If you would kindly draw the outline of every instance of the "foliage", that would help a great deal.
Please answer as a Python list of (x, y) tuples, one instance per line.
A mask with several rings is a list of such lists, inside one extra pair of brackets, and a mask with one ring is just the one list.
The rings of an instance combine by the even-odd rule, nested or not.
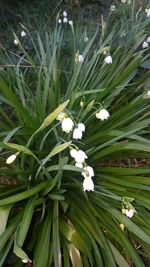
[[(9, 183), (1, 181), (0, 213), (3, 220), (0, 224), (0, 266), (6, 263), (10, 256), (14, 266), (23, 266), (22, 260), (27, 261), (32, 260), (34, 266), (66, 266), (129, 266), (133, 263), (138, 267), (144, 266), (142, 255), (150, 259), (150, 250), (149, 181), (150, 168), (135, 167), (131, 166), (132, 159), (149, 159), (150, 155), (149, 143), (150, 105), (147, 93), (150, 85), (150, 73), (142, 65), (149, 57), (148, 50), (142, 50), (142, 44), (147, 36), (147, 30), (150, 26), (150, 19), (139, 20), (134, 23), (129, 19), (125, 24), (121, 16), (120, 23), (120, 30), (115, 23), (110, 32), (109, 19), (99, 36), (99, 28), (93, 36), (79, 28), (72, 27), (68, 24), (56, 24), (55, 29), (41, 35), (34, 36), (25, 28), (27, 35), (23, 40), (14, 34), (14, 38), (19, 42), (15, 52), (9, 53), (3, 49), (0, 57), (2, 63), (11, 66), (3, 69), (0, 78), (1, 101), (0, 116), (1, 155), (0, 159), (1, 169), (0, 173)], [(74, 161), (70, 158), (69, 150), (74, 145), (85, 151), (88, 156), (87, 163), (94, 168), (95, 175), (93, 179), (95, 186), (94, 192), (84, 192), (82, 186), (83, 180), (82, 169), (74, 166)], [(85, 124), (86, 130), (81, 141), (72, 139), (72, 134), (64, 133), (61, 128), (61, 123), (56, 117), (63, 111), (74, 120), (75, 124), (81, 122)], [(111, 117), (107, 120), (98, 121), (95, 115), (101, 106), (109, 111)], [(135, 209), (135, 215), (131, 220), (120, 211), (125, 204)], [(11, 165), (6, 165), (5, 161), (11, 154), (16, 153), (17, 160)], [(113, 64), (104, 64), (105, 55), (112, 55)], [(84, 61), (79, 63), (77, 55), (83, 55)], [(126, 227), (123, 232), (120, 227), (121, 222)], [(84, 39), (88, 34), (89, 39), (86, 43)], [(126, 36), (121, 35), (128, 29)], [(109, 166), (110, 162), (114, 162), (113, 166)]]

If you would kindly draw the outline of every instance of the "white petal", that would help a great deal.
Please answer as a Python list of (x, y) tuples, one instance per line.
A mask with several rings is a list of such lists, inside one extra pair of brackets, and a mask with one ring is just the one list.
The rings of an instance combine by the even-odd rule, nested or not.
[(83, 190), (86, 191), (86, 190), (89, 191), (94, 191), (94, 184), (92, 179), (90, 178), (85, 178), (83, 182)]
[(60, 19), (58, 19), (58, 23), (61, 24), (62, 22), (62, 20)]
[(83, 163), (85, 160), (86, 159), (88, 158), (86, 154), (84, 154), (86, 153), (81, 150), (79, 150), (79, 152), (78, 150), (75, 158), (75, 161), (78, 163)]
[(73, 26), (73, 21), (71, 20), (67, 22), (70, 24), (68, 25)]
[(98, 114), (97, 112), (96, 115), (97, 118), (102, 120), (102, 121), (109, 118), (110, 116), (109, 112), (105, 109), (101, 109)]
[(15, 39), (14, 42), (15, 45), (18, 45), (19, 44), (18, 40)]
[(147, 42), (150, 43), (150, 35), (147, 39)]
[(61, 123), (62, 129), (64, 131), (67, 133), (70, 133), (68, 132), (72, 131), (72, 129), (74, 125), (73, 121), (71, 120), (73, 119), (68, 118), (64, 118)]
[(86, 178), (90, 178), (94, 176), (94, 171), (92, 167), (88, 166), (87, 166), (85, 167), (84, 168), (85, 172), (82, 172), (82, 175)]
[(11, 156), (7, 158), (6, 163), (6, 164), (10, 164), (14, 162), (16, 158), (16, 155), (14, 154), (12, 155)]
[(106, 58), (105, 56), (104, 62), (107, 64), (112, 64), (112, 57), (111, 56), (107, 56)]
[(78, 60), (79, 62), (83, 62), (84, 60), (84, 59), (83, 55), (79, 55), (78, 58)]
[(64, 17), (63, 22), (65, 23), (69, 22), (68, 21), (67, 17)]
[(80, 130), (80, 131), (84, 132), (85, 130), (85, 125), (83, 123), (79, 123), (78, 126), (78, 127)]
[(79, 128), (75, 128), (73, 132), (73, 139), (76, 139), (77, 140), (82, 138), (82, 132)]
[(27, 35), (26, 34), (23, 30), (21, 33), (22, 38), (23, 37)]
[(142, 47), (143, 49), (148, 48), (148, 44), (145, 40), (145, 42), (143, 42)]
[(66, 17), (67, 16), (67, 12), (65, 11), (63, 11), (63, 16)]
[(77, 150), (75, 149), (71, 149), (70, 152), (71, 157), (76, 158), (77, 156)]
[(75, 163), (75, 166), (81, 168), (83, 168), (83, 164), (81, 163)]
[(132, 209), (128, 210), (127, 208), (125, 212), (125, 213), (127, 217), (132, 218), (134, 214), (134, 210)]

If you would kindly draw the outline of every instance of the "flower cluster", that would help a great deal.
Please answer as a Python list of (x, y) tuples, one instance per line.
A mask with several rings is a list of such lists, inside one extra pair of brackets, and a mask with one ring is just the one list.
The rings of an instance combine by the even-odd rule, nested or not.
[[(26, 32), (25, 31), (21, 31), (20, 35), (22, 36), (20, 37), (25, 37), (26, 36)], [(14, 39), (14, 44), (17, 45), (19, 44), (19, 41), (16, 39)]]
[(142, 47), (143, 49), (148, 48), (150, 41), (150, 36), (146, 39), (147, 40), (143, 42)]
[(91, 166), (87, 166), (86, 162), (85, 164), (85, 159), (87, 159), (88, 158), (84, 151), (75, 149), (71, 149), (70, 152), (71, 157), (73, 157), (76, 163), (75, 164), (76, 167), (82, 168), (85, 170), (82, 173), (83, 178), (84, 176), (83, 186), (83, 190), (86, 191), (86, 190), (89, 191), (94, 191), (94, 184), (92, 178), (94, 175), (94, 171), (92, 167)]
[(61, 122), (62, 131), (67, 132), (65, 133), (69, 133), (73, 130), (73, 135), (73, 139), (76, 139), (77, 140), (82, 138), (83, 134), (83, 133), (85, 130), (85, 125), (82, 123), (78, 123), (76, 128), (74, 128), (74, 131), (73, 129), (74, 125), (74, 123), (72, 119), (68, 117), (65, 116), (68, 116), (64, 113), (62, 112), (58, 115), (57, 120), (60, 120)]
[(59, 25), (60, 24), (63, 22), (64, 23), (68, 23), (72, 28), (73, 26), (73, 21), (72, 20), (68, 20), (67, 14), (68, 15), (66, 11), (63, 11), (63, 18), (59, 18), (58, 21)]

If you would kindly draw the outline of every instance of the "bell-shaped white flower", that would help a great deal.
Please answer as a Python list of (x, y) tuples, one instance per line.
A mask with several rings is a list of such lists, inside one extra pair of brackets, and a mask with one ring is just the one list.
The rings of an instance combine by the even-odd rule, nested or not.
[(74, 21), (70, 20), (68, 22), (70, 26), (73, 26), (73, 22)]
[(85, 178), (83, 182), (83, 190), (86, 191), (86, 190), (89, 191), (94, 191), (94, 184), (92, 179), (90, 178), (92, 177), (87, 177), (89, 178)]
[(112, 57), (110, 56), (106, 56), (104, 60), (105, 63), (108, 64), (112, 64)]
[(147, 17), (150, 17), (150, 9), (146, 9)]
[(64, 23), (67, 23), (68, 21), (67, 17), (64, 17), (63, 20)]
[(14, 44), (17, 45), (19, 44), (18, 40), (14, 39)]
[(80, 150), (77, 151), (77, 156), (75, 157), (75, 161), (78, 163), (83, 163), (85, 160), (86, 159), (88, 158), (84, 151)]
[(86, 35), (84, 38), (84, 42), (87, 42), (88, 41), (88, 37)]
[(126, 0), (121, 0), (122, 3), (126, 3)]
[(75, 163), (75, 166), (81, 168), (83, 168), (83, 164), (81, 163)]
[(80, 150), (72, 149), (70, 151), (70, 155), (75, 159), (76, 163), (83, 163), (85, 160), (86, 159), (88, 158), (84, 151)]
[(21, 31), (21, 37), (25, 37), (26, 36), (26, 32), (25, 31)]
[(115, 11), (116, 7), (115, 5), (111, 5), (110, 7), (110, 11), (113, 11), (111, 12)]
[(150, 96), (150, 89), (147, 93), (148, 96)]
[(73, 123), (72, 119), (68, 118), (63, 118), (65, 119), (62, 119), (61, 123), (62, 129), (64, 132), (69, 133), (71, 131), (72, 131), (74, 125), (74, 121)]
[(110, 116), (109, 112), (105, 109), (101, 109), (97, 114), (96, 112), (96, 117), (97, 119), (101, 119), (102, 121), (109, 118)]
[(17, 154), (12, 154), (11, 156), (7, 158), (6, 163), (6, 164), (10, 164), (14, 162), (17, 156), (15, 155)]
[(84, 177), (85, 178), (91, 177), (90, 178), (94, 176), (94, 171), (92, 167), (91, 166), (87, 166), (85, 167), (84, 168), (85, 172), (82, 172), (82, 174)]
[(77, 152), (79, 152), (75, 149), (71, 149), (70, 152), (71, 157), (76, 158), (77, 156)]
[(148, 48), (148, 44), (145, 40), (142, 45), (142, 47), (143, 49)]
[(65, 11), (63, 11), (63, 16), (66, 17), (67, 17), (67, 12)]
[(128, 210), (127, 208), (125, 211), (126, 216), (130, 218), (132, 218), (134, 215), (134, 210), (132, 209)]
[(83, 55), (79, 55), (78, 58), (78, 62), (82, 63), (84, 60), (84, 59)]
[(78, 127), (80, 130), (80, 131), (84, 132), (85, 130), (85, 125), (82, 123), (78, 123)]
[(149, 43), (150, 43), (150, 36), (149, 36), (146, 41)]
[(82, 135), (82, 131), (78, 128), (75, 128), (73, 132), (73, 139), (77, 139), (75, 140), (81, 139), (83, 134)]
[(60, 25), (62, 22), (62, 21), (59, 17), (58, 22)]

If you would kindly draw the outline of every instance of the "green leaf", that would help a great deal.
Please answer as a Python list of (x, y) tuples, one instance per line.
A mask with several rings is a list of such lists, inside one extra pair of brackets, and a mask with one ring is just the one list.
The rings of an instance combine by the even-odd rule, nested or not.
[(35, 132), (38, 132), (42, 130), (52, 123), (58, 116), (59, 113), (63, 111), (68, 104), (69, 102), (69, 100), (68, 100), (63, 103), (64, 104), (59, 105), (59, 107), (55, 109), (52, 113), (45, 118), (42, 124), (38, 130)]
[(22, 220), (19, 227), (17, 239), (17, 243), (19, 247), (22, 247), (24, 243), (25, 239), (29, 229), (33, 214), (34, 210), (34, 208), (35, 198), (30, 198), (32, 199), (29, 199), (26, 205), (23, 216)]
[(30, 197), (36, 194), (48, 186), (51, 182), (47, 181), (46, 181), (44, 182), (43, 182), (39, 184), (24, 192), (17, 194), (13, 196), (11, 196), (7, 198), (0, 200), (0, 206), (6, 205), (17, 202)]
[(112, 242), (109, 241), (109, 244), (111, 248), (115, 258), (118, 265), (118, 266), (123, 267), (130, 267), (130, 266), (121, 254), (112, 243)]
[(72, 264), (73, 267), (83, 267), (83, 266), (81, 258), (80, 251), (72, 244), (71, 243), (68, 247), (71, 260)]
[[(64, 150), (71, 145), (72, 141), (68, 142), (67, 142), (63, 144), (57, 146), (53, 148), (51, 152), (50, 153), (46, 158), (48, 158), (48, 159), (57, 154)], [(45, 164), (45, 159), (43, 161)]]
[(20, 247), (15, 244), (14, 247), (13, 251), (17, 256), (23, 260), (25, 260), (30, 261), (30, 260), (27, 255)]
[(1, 235), (5, 230), (9, 214), (12, 207), (12, 205), (4, 207), (2, 207), (0, 209), (0, 237)]
[(44, 224), (43, 224), (41, 232), (36, 246), (34, 257), (33, 267), (46, 267), (48, 266), (48, 262), (50, 250), (49, 245), (50, 247), (50, 234), (51, 230), (52, 218), (50, 210), (49, 210), (48, 214), (45, 220), (44, 219)]
[(5, 143), (6, 146), (10, 148), (15, 149), (18, 151), (22, 152), (29, 155), (33, 155), (32, 151), (27, 148), (24, 146), (12, 143)]

